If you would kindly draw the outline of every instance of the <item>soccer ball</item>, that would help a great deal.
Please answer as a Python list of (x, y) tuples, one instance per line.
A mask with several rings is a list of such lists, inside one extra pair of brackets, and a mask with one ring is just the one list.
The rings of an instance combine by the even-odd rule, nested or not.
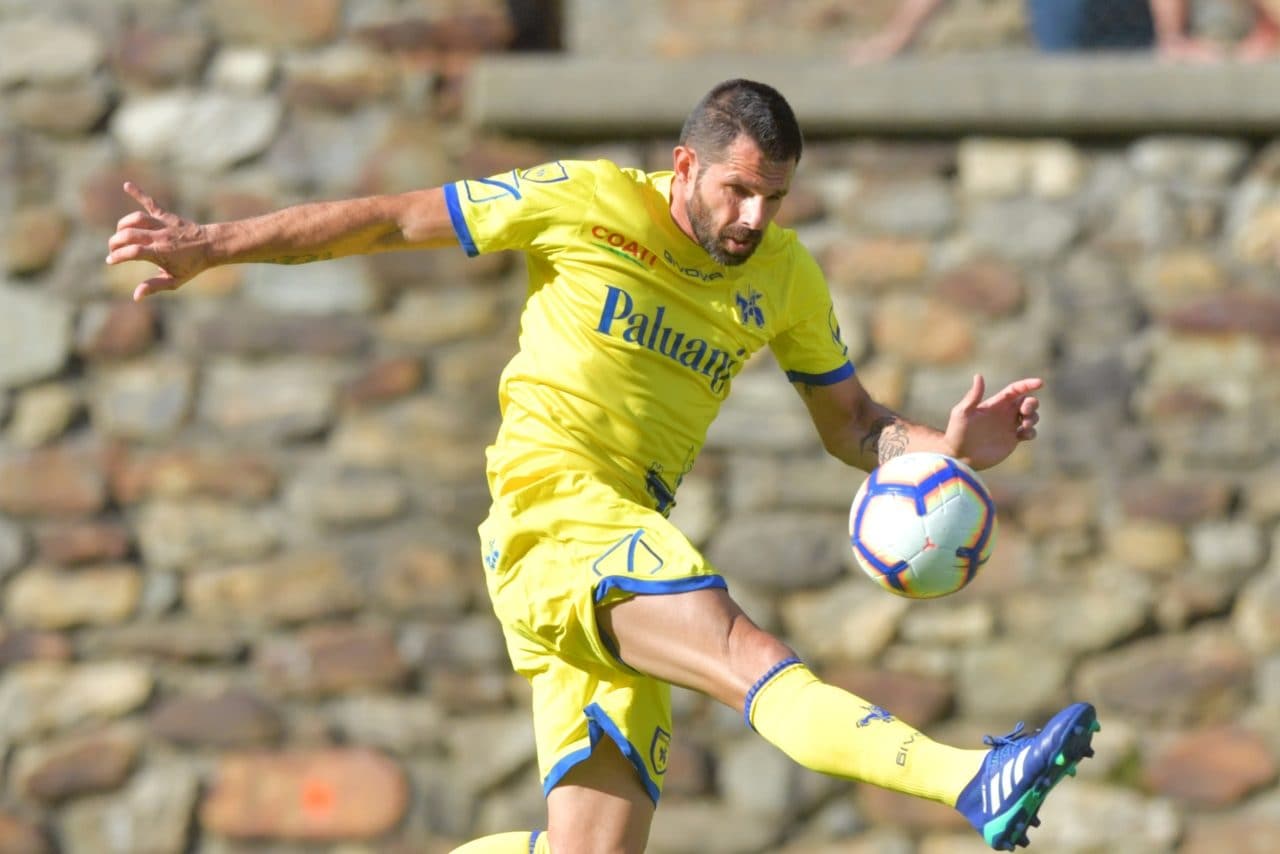
[(856, 564), (877, 583), (894, 594), (912, 598), (932, 598), (952, 594), (968, 584), (991, 555), (996, 531), (996, 514), (993, 499), (976, 473), (961, 461), (939, 453), (917, 452), (893, 458), (873, 470), (857, 491), (851, 506), (849, 525), (851, 545)]

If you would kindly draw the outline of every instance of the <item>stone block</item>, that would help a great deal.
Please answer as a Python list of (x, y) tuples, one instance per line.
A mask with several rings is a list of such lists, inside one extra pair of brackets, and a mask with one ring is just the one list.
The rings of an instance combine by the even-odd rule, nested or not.
[(392, 633), (382, 627), (350, 624), (329, 624), (305, 628), (295, 636), (266, 641), (259, 645), (254, 657), (254, 668), (263, 686), (278, 695), (312, 698), (365, 690), (394, 689), (400, 687), (408, 674), (408, 669)]
[(1189, 805), (1212, 808), (1222, 808), (1238, 803), (1251, 793), (1272, 783), (1280, 767), (1263, 737), (1235, 725), (1187, 731), (1154, 756), (1144, 767), (1144, 781), (1150, 790)]
[(87, 625), (110, 625), (126, 622), (138, 609), (143, 582), (136, 568), (128, 565), (110, 565), (70, 571), (39, 567), (20, 573), (10, 581), (5, 591), (4, 612), (15, 625), (52, 630), (61, 630)]
[(266, 561), (235, 564), (193, 573), (185, 580), (183, 596), (191, 612), (199, 617), (224, 623), (259, 624), (304, 622), (348, 613), (358, 608), (362, 600), (360, 591), (335, 555), (320, 552), (289, 554)]
[(189, 694), (167, 698), (156, 704), (148, 714), (148, 726), (153, 733), (179, 746), (202, 748), (248, 748), (274, 744), (281, 738), (284, 728), (281, 713), (268, 702), (248, 690), (230, 689), (220, 693), (207, 695)]
[(136, 727), (120, 725), (85, 734), (77, 734), (19, 750), (14, 762), (14, 777), (17, 789), (26, 797), (48, 804), (54, 804), (93, 793), (114, 791), (122, 786), (136, 765), (142, 744), (141, 734)]

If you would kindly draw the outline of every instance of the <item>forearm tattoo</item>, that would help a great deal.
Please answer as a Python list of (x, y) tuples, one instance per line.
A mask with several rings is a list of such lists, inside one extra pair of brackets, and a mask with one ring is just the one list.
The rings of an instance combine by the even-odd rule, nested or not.
[(879, 465), (887, 461), (904, 453), (908, 442), (907, 428), (903, 422), (892, 416), (885, 416), (875, 421), (860, 444), (864, 452), (876, 456)]

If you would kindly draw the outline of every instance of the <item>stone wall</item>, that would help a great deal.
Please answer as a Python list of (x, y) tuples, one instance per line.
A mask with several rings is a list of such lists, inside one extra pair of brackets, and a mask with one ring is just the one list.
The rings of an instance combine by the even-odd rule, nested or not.
[[(106, 237), (131, 204), (118, 187), (130, 177), (179, 210), (205, 220), (247, 215), (298, 200), (407, 189), (552, 158), (603, 156), (660, 169), (668, 163), (670, 138), (576, 142), (477, 136), (458, 120), (468, 67), (515, 38), (499, 3), (362, 0), (0, 0), (0, 620), (0, 852), (434, 852), (475, 834), (543, 825), (524, 685), (512, 675), (483, 591), (473, 528), (484, 512), (483, 447), (496, 429), (495, 378), (513, 349), (522, 289), (519, 259), (438, 251), (292, 267), (228, 267), (143, 306), (126, 299), (145, 269), (102, 265)], [(822, 673), (945, 739), (972, 746), (1080, 697), (1100, 706), (1098, 753), (1046, 808), (1036, 851), (1263, 852), (1280, 833), (1280, 378), (1280, 303), (1273, 247), (1280, 241), (1280, 149), (1267, 140), (1156, 135), (1110, 141), (972, 136), (926, 140), (814, 139), (784, 213), (824, 263), (864, 382), (888, 403), (938, 424), (978, 370), (993, 386), (1029, 373), (1046, 377), (1041, 437), (987, 476), (1002, 511), (995, 559), (966, 593), (909, 604), (850, 574), (843, 515), (861, 476), (825, 459), (798, 400), (766, 357), (741, 376), (675, 514), (757, 620), (783, 634)], [(653, 851), (930, 852), (983, 850), (948, 810), (802, 772), (742, 728), (738, 714), (677, 691), (678, 726)], [(659, 4), (647, 27), (710, 49), (753, 45), (770, 13), (829, 45), (869, 24), (819, 2)], [(608, 44), (634, 4), (565, 3), (567, 45)], [(681, 29), (681, 9), (703, 23)]]

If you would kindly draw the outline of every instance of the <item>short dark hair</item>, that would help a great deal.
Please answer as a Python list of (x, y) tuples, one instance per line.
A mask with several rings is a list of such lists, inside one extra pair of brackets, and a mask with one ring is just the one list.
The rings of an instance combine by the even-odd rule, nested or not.
[(739, 136), (745, 134), (758, 146), (765, 157), (774, 162), (799, 161), (803, 145), (803, 137), (797, 120), (788, 102), (776, 89), (765, 84), (745, 79), (733, 79), (718, 84), (697, 103), (684, 123), (679, 140), (680, 145), (692, 148), (706, 159), (717, 160)]

